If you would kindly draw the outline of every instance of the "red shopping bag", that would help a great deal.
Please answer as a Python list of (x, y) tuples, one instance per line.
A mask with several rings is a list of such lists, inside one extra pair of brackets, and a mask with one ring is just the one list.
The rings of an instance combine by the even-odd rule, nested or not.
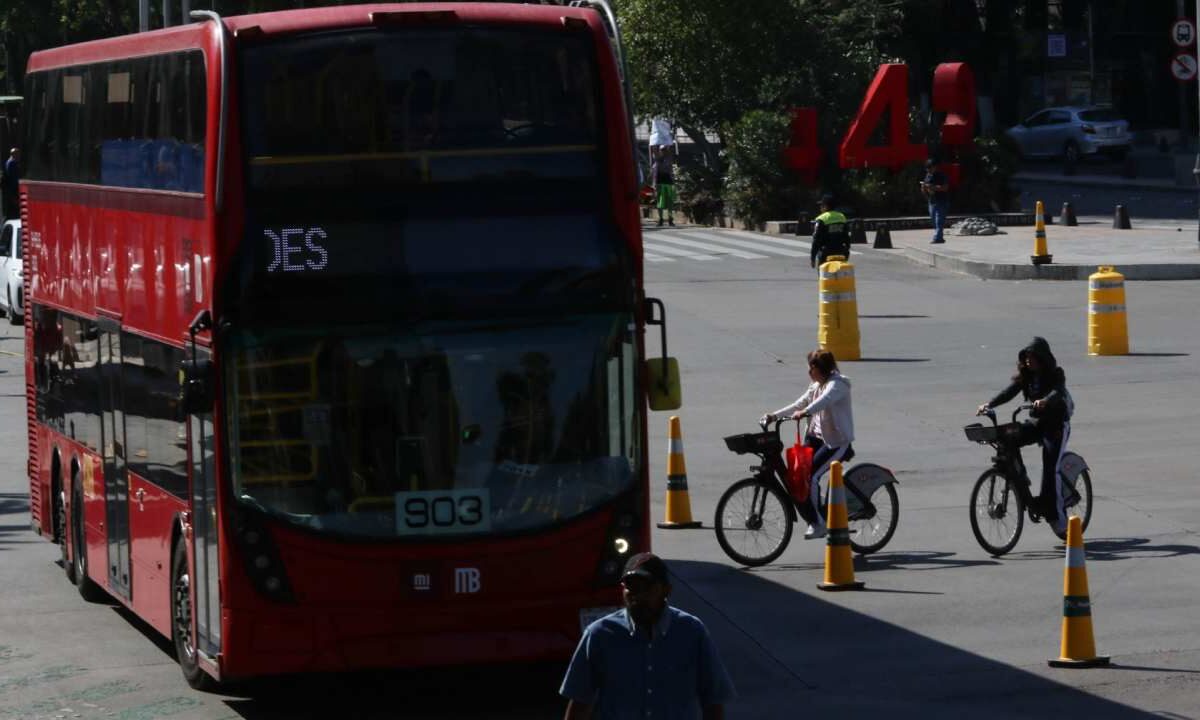
[(810, 480), (813, 452), (812, 448), (804, 445), (798, 437), (795, 445), (786, 449), (785, 457), (788, 474), (789, 489), (794, 499), (798, 502), (803, 502), (808, 500), (810, 489)]

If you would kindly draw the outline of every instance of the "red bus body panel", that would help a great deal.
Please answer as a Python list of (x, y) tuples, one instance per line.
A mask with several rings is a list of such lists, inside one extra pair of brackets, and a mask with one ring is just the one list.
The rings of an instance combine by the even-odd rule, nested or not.
[[(282, 605), (253, 588), (232, 530), (229, 510), (235, 503), (227, 477), (225, 410), (220, 389), (214, 415), (222, 645), (214, 673), (225, 679), (275, 673), (567, 658), (579, 636), (579, 609), (620, 604), (618, 586), (597, 586), (596, 576), (615, 511), (601, 508), (561, 527), (521, 536), (450, 542), (348, 544), (271, 523), (272, 540), (283, 561), (297, 602)], [(215, 213), (221, 87), (219, 43), (213, 22), (41, 51), (29, 59), (28, 72), (197, 48), (205, 54), (208, 93), (204, 194), (192, 194), (28, 181), (22, 183), (26, 238), (26, 264), (29, 302), (92, 318), (102, 314), (119, 317), (123, 329), (183, 348), (189, 322), (206, 307), (219, 319), (223, 278), (244, 229), (236, 71), (237, 45), (273, 36), (340, 28), (371, 27), (371, 13), (416, 13), (452, 10), (460, 24), (537, 26), (568, 33), (563, 17), (585, 21), (599, 51), (597, 62), (604, 101), (613, 219), (632, 253), (640, 302), (642, 282), (641, 230), (632, 147), (617, 64), (598, 14), (576, 8), (499, 4), (380, 4), (309, 9), (226, 18), (231, 37), (223, 212)], [(26, 324), (31, 496), (35, 529), (47, 537), (53, 533), (51, 468), (57, 455), (70, 504), (72, 468), (91, 463), (83, 510), (90, 575), (101, 587), (108, 587), (103, 464), (99, 454), (36, 421), (32, 319)], [(175, 532), (189, 541), (189, 504), (133, 473), (129, 474), (132, 599), (124, 603), (168, 638), (171, 633), (171, 552)], [(637, 549), (649, 549), (645, 405), (640, 410), (641, 471), (637, 480), (639, 521), (629, 537)], [(468, 595), (454, 593), (455, 572), (462, 569), (478, 571), (479, 592)], [(414, 574), (430, 575), (432, 592), (413, 591)], [(643, 353), (644, 315), (638, 302), (638, 353)], [(199, 268), (198, 289), (186, 281), (192, 268)], [(206, 330), (198, 339), (207, 347), (211, 338)]]

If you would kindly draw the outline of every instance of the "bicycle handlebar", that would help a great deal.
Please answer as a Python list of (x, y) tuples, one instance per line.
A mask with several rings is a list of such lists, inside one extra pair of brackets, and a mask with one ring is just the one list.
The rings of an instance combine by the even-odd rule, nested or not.
[[(1018, 414), (1023, 411), (1033, 411), (1033, 404), (1022, 404), (1015, 408), (1012, 414), (1011, 422), (1016, 422)], [(995, 408), (990, 408), (983, 412), (977, 412), (976, 416), (986, 416), (991, 420), (994, 426), (998, 425)]]

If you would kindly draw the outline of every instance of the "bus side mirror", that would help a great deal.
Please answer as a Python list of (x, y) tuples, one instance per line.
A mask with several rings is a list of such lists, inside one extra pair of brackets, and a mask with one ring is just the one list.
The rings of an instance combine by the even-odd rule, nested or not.
[(204, 414), (211, 412), (215, 401), (212, 378), (212, 364), (209, 359), (201, 360), (186, 360), (182, 363), (180, 371), (180, 401), (185, 415)]
[(681, 407), (681, 389), (678, 363), (675, 358), (665, 357), (646, 360), (646, 372), (648, 387), (648, 400), (650, 409), (654, 411), (676, 410)]
[(652, 411), (675, 410), (681, 407), (681, 389), (679, 367), (676, 359), (667, 356), (667, 348), (665, 307), (659, 299), (647, 298), (645, 307), (646, 319), (645, 323), (649, 326), (658, 325), (661, 329), (661, 341), (662, 357), (645, 360), (648, 403)]

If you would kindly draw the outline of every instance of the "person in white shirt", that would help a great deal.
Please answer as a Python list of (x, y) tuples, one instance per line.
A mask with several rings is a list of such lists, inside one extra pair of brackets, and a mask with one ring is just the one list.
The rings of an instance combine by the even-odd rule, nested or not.
[(808, 416), (811, 420), (803, 443), (813, 449), (812, 468), (808, 501), (798, 505), (799, 512), (809, 525), (804, 538), (811, 539), (826, 537), (825, 519), (821, 517), (819, 481), (834, 461), (848, 461), (854, 454), (852, 443), (854, 435), (850, 380), (838, 371), (835, 356), (829, 350), (819, 349), (808, 353), (809, 376), (812, 382), (802, 396), (793, 403), (763, 416), (764, 423), (789, 416), (797, 420)]

